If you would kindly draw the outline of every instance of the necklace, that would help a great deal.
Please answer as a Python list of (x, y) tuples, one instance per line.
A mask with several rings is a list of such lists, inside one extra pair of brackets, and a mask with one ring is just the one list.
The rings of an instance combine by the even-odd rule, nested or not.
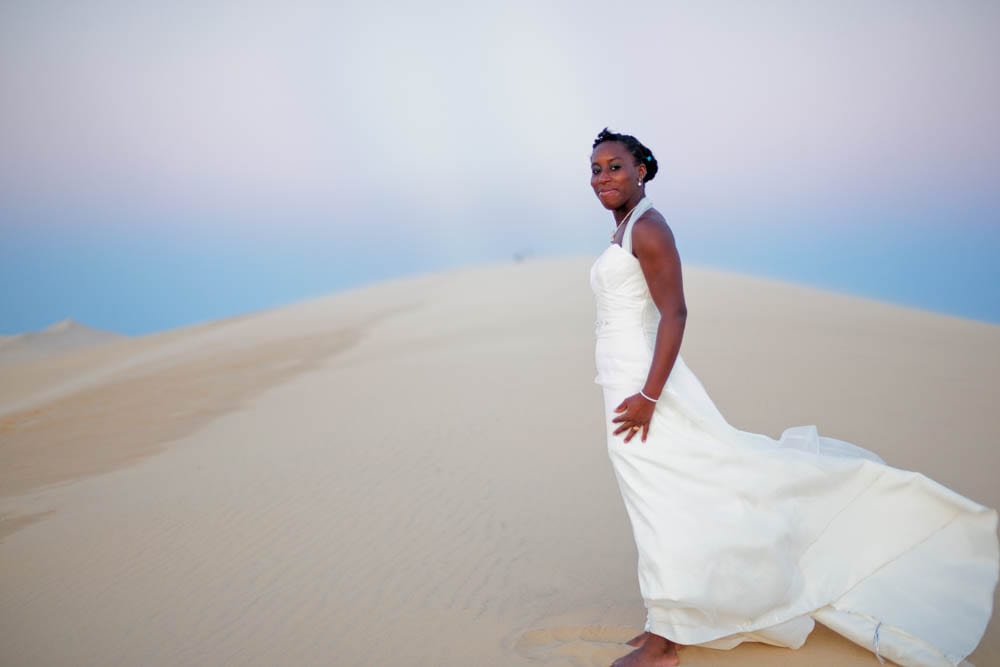
[(612, 234), (610, 238), (611, 242), (613, 242), (619, 230), (629, 219), (631, 215), (637, 207), (642, 200), (640, 198), (640, 202), (635, 205), (622, 219), (618, 224)]

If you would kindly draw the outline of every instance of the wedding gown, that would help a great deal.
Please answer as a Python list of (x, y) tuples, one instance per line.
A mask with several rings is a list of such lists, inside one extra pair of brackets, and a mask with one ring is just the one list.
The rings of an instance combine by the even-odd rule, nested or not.
[(876, 455), (848, 443), (820, 436), (812, 426), (787, 429), (778, 441), (728, 425), (694, 374), (678, 356), (657, 404), (645, 444), (637, 437), (628, 444), (611, 432), (615, 407), (643, 386), (649, 369), (659, 316), (631, 247), (632, 224), (651, 204), (643, 199), (626, 226), (622, 246), (611, 244), (592, 266), (590, 279), (597, 303), (596, 382), (603, 387), (610, 456), (637, 544), (640, 589), (647, 608), (647, 630), (682, 644), (726, 648), (751, 640), (798, 649), (818, 621), (854, 642), (905, 667), (956, 666), (979, 644), (989, 619), (998, 572), (997, 514), (918, 474), (886, 466)]

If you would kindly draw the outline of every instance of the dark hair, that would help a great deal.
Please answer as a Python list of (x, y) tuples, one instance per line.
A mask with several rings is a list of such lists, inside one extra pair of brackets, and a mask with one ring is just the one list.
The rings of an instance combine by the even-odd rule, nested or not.
[(604, 128), (597, 136), (593, 144), (593, 149), (603, 142), (617, 142), (622, 143), (635, 159), (637, 164), (644, 164), (647, 170), (644, 182), (651, 181), (655, 176), (658, 170), (658, 163), (651, 150), (644, 145), (632, 135), (615, 133)]

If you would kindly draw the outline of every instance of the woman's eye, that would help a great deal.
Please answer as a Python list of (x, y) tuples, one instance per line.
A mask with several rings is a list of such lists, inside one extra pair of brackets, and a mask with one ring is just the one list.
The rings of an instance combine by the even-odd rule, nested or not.
[(596, 167), (592, 167), (592, 173), (593, 175), (597, 175), (600, 171), (600, 168)]
[(620, 169), (620, 165), (611, 165), (610, 168), (612, 171)]

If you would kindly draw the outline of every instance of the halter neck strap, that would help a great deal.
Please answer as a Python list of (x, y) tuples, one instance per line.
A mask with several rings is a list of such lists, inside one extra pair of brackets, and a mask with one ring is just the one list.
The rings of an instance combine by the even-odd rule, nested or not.
[(648, 198), (644, 197), (636, 206), (630, 214), (622, 237), (621, 248), (632, 255), (632, 240), (631, 236), (634, 223), (639, 218), (648, 210), (652, 207), (652, 203)]

